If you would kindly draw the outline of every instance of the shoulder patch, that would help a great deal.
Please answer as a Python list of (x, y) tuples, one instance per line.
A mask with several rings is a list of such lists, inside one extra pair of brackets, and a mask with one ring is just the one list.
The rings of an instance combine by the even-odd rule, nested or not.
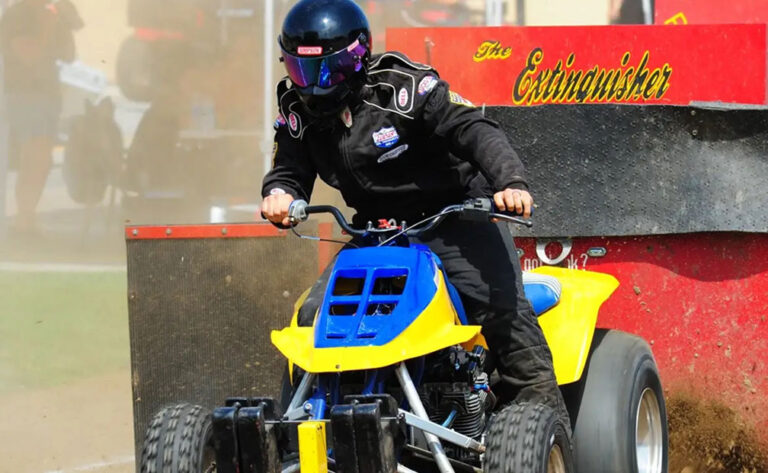
[(449, 91), (449, 101), (454, 104), (474, 108), (474, 104), (468, 100), (464, 98), (459, 94), (453, 91)]
[(274, 128), (276, 131), (279, 127), (287, 125), (287, 123), (285, 119), (282, 114), (283, 113), (278, 113), (274, 123)]
[(418, 95), (422, 96), (428, 93), (437, 85), (438, 81), (436, 77), (432, 75), (426, 75), (420, 82), (418, 86)]

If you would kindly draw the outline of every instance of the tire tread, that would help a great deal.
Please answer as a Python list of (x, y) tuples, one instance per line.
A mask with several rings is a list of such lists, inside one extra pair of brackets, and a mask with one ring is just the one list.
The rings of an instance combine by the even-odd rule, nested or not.
[(142, 448), (140, 468), (140, 473), (197, 473), (201, 471), (202, 452), (207, 440), (206, 436), (210, 431), (210, 412), (203, 407), (185, 403), (165, 407), (158, 411), (152, 419), (146, 431)]

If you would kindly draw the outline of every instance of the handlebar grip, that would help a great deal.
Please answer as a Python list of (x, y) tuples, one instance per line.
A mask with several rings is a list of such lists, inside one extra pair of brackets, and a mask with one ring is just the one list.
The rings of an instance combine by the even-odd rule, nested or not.
[(308, 219), (308, 215), (307, 211), (308, 203), (302, 199), (298, 199), (291, 202), (289, 207), (288, 214), (289, 219), (293, 222), (303, 222)]
[(512, 222), (524, 225), (528, 227), (532, 227), (533, 223), (529, 220), (524, 220), (521, 215), (513, 211), (499, 211), (496, 206), (493, 200), (489, 198), (477, 198), (468, 200), (463, 203), (462, 215), (462, 219), (473, 221), (486, 221), (495, 218)]

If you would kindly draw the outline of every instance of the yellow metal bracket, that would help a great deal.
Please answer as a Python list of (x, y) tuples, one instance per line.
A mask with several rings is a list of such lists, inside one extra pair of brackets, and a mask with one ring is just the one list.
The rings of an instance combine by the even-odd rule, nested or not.
[(298, 427), (298, 433), (301, 473), (327, 473), (327, 454), (325, 426), (325, 422), (311, 421), (301, 423)]

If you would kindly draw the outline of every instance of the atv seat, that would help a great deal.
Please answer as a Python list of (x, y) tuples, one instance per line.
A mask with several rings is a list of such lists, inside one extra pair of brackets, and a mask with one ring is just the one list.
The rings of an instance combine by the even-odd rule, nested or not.
[(525, 294), (531, 303), (535, 314), (538, 316), (542, 314), (558, 304), (560, 298), (562, 286), (559, 280), (552, 276), (537, 273), (523, 272), (523, 285)]

